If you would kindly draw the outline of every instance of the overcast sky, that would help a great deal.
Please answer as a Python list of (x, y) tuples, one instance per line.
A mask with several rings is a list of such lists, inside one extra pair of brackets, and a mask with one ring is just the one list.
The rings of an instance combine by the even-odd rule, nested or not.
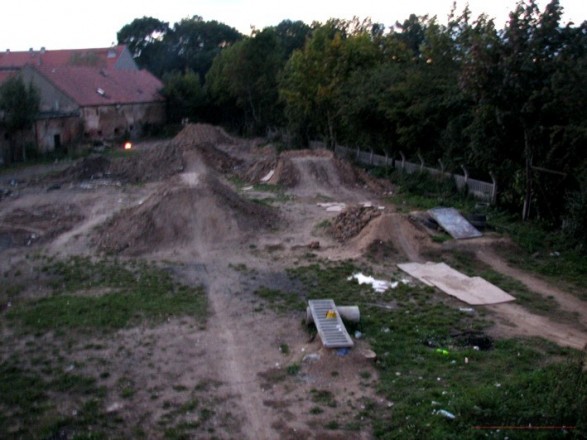
[[(405, 19), (412, 13), (419, 15), (436, 15), (441, 23), (445, 23), (452, 6), (453, 0), (225, 0), (101, 0), (91, 2), (79, 0), (15, 0), (4, 2), (0, 18), (0, 50), (23, 50), (45, 48), (50, 49), (105, 47), (116, 42), (116, 31), (136, 18), (151, 16), (172, 24), (184, 18), (198, 15), (207, 20), (216, 20), (237, 29), (248, 36), (253, 25), (258, 29), (275, 25), (285, 19), (301, 20), (309, 24), (313, 21), (324, 22), (330, 18), (349, 19), (356, 16), (362, 19), (369, 17), (375, 22), (384, 23), (387, 27)], [(496, 19), (496, 25), (501, 29), (505, 23), (509, 13), (515, 6), (518, 0), (468, 0), (474, 18), (483, 12)], [(587, 19), (587, 0), (560, 0), (564, 9), (563, 24), (572, 21), (578, 24)], [(457, 0), (457, 10), (461, 11), (467, 2)], [(548, 0), (538, 0), (542, 10)]]

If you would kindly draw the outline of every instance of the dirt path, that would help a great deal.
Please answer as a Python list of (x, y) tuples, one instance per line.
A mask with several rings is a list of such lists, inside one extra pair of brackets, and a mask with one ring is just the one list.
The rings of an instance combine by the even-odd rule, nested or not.
[(546, 317), (530, 313), (521, 306), (514, 303), (504, 303), (493, 305), (485, 306), (486, 309), (495, 313), (498, 323), (498, 327), (495, 332), (496, 336), (509, 337), (513, 335), (529, 337), (539, 336), (563, 346), (566, 346), (581, 350), (587, 347), (587, 333), (580, 331), (574, 326), (552, 321)]
[(563, 291), (549, 283), (519, 269), (513, 267), (509, 265), (490, 248), (484, 248), (475, 252), (476, 257), (481, 261), (487, 264), (499, 273), (513, 278), (519, 281), (526, 286), (529, 290), (545, 297), (553, 297), (558, 303), (562, 310), (573, 313), (577, 313), (579, 321), (587, 328), (587, 302), (583, 301), (576, 297)]
[(241, 436), (247, 439), (265, 439), (276, 438), (277, 434), (271, 429), (272, 420), (267, 410), (263, 405), (264, 396), (258, 382), (257, 374), (261, 365), (268, 360), (259, 349), (261, 345), (259, 339), (263, 339), (263, 333), (267, 331), (253, 316), (235, 296), (239, 294), (240, 286), (236, 277), (227, 276), (226, 270), (213, 269), (208, 274), (208, 295), (212, 312), (210, 318), (209, 330), (210, 334), (224, 349), (221, 362), (223, 377), (222, 381), (230, 385), (240, 400), (240, 408), (244, 413)]

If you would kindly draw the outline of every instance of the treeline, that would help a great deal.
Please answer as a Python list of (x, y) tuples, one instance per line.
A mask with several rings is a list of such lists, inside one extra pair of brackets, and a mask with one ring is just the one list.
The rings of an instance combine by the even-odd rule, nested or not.
[(171, 26), (151, 18), (139, 19), (121, 29), (118, 42), (128, 44), (140, 64), (163, 78), (173, 121), (185, 118), (228, 124), (245, 134), (286, 133), (291, 146), (302, 147), (311, 139), (370, 149), (397, 157), (401, 151), (408, 159), (421, 155), (430, 164), (441, 159), (447, 168), (458, 169), (464, 164), (472, 176), (486, 178), (493, 172), (500, 186), (499, 202), (530, 217), (565, 226), (573, 235), (587, 238), (587, 23), (562, 25), (560, 1), (552, 0), (542, 12), (534, 0), (516, 3), (504, 28), (499, 30), (488, 16), (472, 17), (468, 9), (453, 12), (445, 25), (435, 18), (412, 16), (390, 28), (365, 20), (333, 20), (308, 26), (300, 22), (286, 21), (242, 37), (236, 30), (216, 22), (206, 22), (197, 16)]

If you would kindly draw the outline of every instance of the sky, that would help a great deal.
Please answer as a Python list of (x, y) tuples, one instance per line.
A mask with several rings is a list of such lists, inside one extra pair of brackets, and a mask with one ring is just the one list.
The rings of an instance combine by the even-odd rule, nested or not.
[[(0, 27), (0, 50), (20, 51), (44, 47), (48, 50), (103, 47), (107, 47), (116, 42), (116, 34), (125, 25), (130, 23), (136, 18), (150, 16), (172, 24), (181, 20), (198, 14), (205, 20), (215, 20), (235, 28), (245, 35), (250, 35), (252, 25), (258, 29), (276, 25), (284, 19), (301, 20), (309, 24), (315, 21), (324, 22), (331, 18), (350, 19), (356, 16), (362, 19), (369, 17), (373, 21), (390, 26), (409, 17), (410, 14), (436, 16), (441, 24), (446, 22), (454, 0), (230, 0), (101, 0), (91, 2), (78, 0), (14, 0), (5, 4), (2, 8)], [(498, 28), (503, 28), (509, 13), (514, 8), (518, 0), (468, 0), (474, 18), (483, 12), (494, 18)], [(563, 25), (571, 21), (578, 25), (587, 19), (587, 0), (560, 0), (564, 10)], [(462, 11), (468, 2), (457, 0), (457, 11)], [(542, 10), (549, 0), (539, 0), (538, 4)]]

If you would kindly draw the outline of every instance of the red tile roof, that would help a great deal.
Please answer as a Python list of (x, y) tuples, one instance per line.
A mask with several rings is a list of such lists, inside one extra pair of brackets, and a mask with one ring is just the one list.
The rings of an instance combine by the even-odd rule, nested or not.
[(8, 69), (4, 70), (0, 69), (0, 84), (4, 83), (6, 80), (18, 74), (18, 71), (16, 70), (10, 70)]
[(49, 50), (13, 52), (12, 51), (0, 52), (0, 68), (6, 67), (19, 68), (29, 65), (58, 67), (59, 66), (71, 66), (80, 65), (96, 67), (106, 67), (113, 68), (126, 47), (125, 45), (119, 45), (108, 48), (80, 49), (56, 50)]
[(82, 107), (89, 106), (124, 104), (142, 103), (163, 101), (164, 99), (159, 92), (163, 86), (160, 80), (145, 70), (135, 70), (99, 69), (87, 67), (37, 67), (33, 68), (47, 79), (58, 89), (70, 97)]

